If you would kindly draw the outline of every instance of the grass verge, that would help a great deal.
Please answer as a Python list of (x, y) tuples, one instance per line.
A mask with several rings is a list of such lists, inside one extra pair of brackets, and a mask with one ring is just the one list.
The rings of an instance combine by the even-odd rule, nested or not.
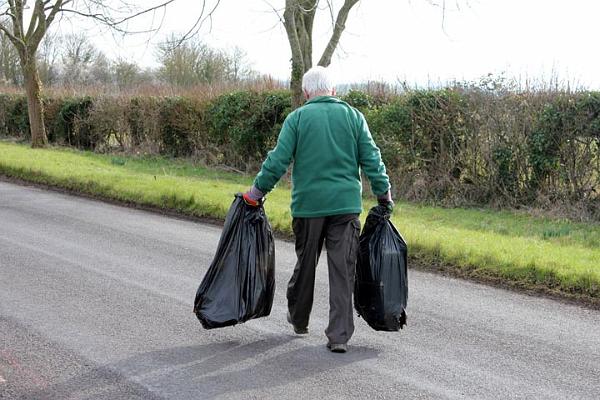
[[(403, 234), (409, 244), (410, 253), (423, 265), (431, 265), (457, 275), (556, 294), (565, 297), (575, 297), (594, 304), (600, 304), (600, 225), (535, 217), (520, 213), (482, 209), (450, 209), (400, 202), (394, 211), (393, 222)], [(103, 155), (60, 148), (32, 149), (23, 145), (0, 141), (0, 175), (112, 200), (171, 211), (190, 216), (223, 219), (235, 193), (244, 190), (252, 183), (252, 177), (195, 166), (187, 161), (154, 157), (148, 158)], [(269, 195), (265, 207), (273, 228), (280, 233), (291, 235), (290, 192), (286, 185), (281, 185)], [(366, 200), (365, 210), (373, 204)]]

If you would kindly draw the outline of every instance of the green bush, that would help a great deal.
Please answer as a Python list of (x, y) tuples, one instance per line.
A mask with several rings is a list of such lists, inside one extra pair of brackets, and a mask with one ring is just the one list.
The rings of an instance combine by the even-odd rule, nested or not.
[(161, 136), (161, 153), (175, 156), (188, 156), (193, 154), (195, 149), (201, 146), (204, 134), (203, 117), (204, 111), (202, 105), (190, 99), (179, 97), (165, 98), (161, 103), (160, 108), (160, 117), (159, 121)]
[[(43, 97), (44, 119), (45, 127), (49, 142), (59, 142), (56, 137), (57, 130), (55, 128), (59, 122), (60, 114), (64, 102), (64, 98), (56, 97)], [(66, 143), (63, 139), (62, 144)]]
[(552, 201), (568, 199), (572, 201), (578, 201), (597, 196), (599, 178), (597, 165), (599, 160), (600, 120), (600, 93), (583, 93), (581, 94), (556, 96), (552, 101), (547, 103), (540, 114), (528, 142), (531, 171), (529, 182), (529, 192), (531, 196), (545, 195)]
[(600, 92), (584, 93), (579, 101), (578, 107), (583, 115), (585, 134), (587, 136), (593, 138), (597, 141), (600, 141)]
[(406, 104), (405, 99), (395, 99), (394, 101), (379, 108), (365, 111), (365, 116), (371, 132), (374, 139), (379, 146), (381, 150), (383, 160), (389, 167), (394, 166), (401, 166), (405, 169), (410, 169), (410, 166), (415, 163), (415, 158), (411, 148), (411, 142), (413, 127), (410, 108)]
[(149, 153), (158, 153), (160, 149), (162, 131), (161, 126), (161, 105), (163, 100), (159, 98), (151, 96), (137, 96), (130, 99), (125, 111), (126, 117), (129, 127), (130, 141), (132, 148), (148, 150)]
[(115, 147), (122, 151), (128, 148), (132, 148), (130, 141), (131, 135), (129, 131), (129, 126), (126, 115), (128, 102), (122, 98), (117, 98), (103, 96), (95, 98), (92, 108), (89, 111), (87, 122), (91, 128), (93, 138), (94, 138), (96, 151), (110, 151), (110, 149)]
[(497, 177), (497, 181), (498, 187), (506, 193), (506, 194), (515, 195), (517, 191), (518, 181), (518, 176), (514, 167), (515, 165), (515, 160), (513, 151), (514, 150), (507, 146), (498, 146), (492, 150), (492, 158), (496, 166), (495, 174)]
[[(409, 94), (407, 101), (412, 114), (413, 128), (413, 139), (417, 157), (423, 161), (423, 168), (436, 167), (435, 159), (443, 158), (452, 164), (464, 141), (464, 124), (465, 102), (463, 96), (460, 92), (449, 89), (438, 90), (416, 91)], [(444, 169), (449, 171), (453, 165), (444, 165)]]
[(13, 96), (6, 94), (0, 94), (0, 136), (7, 136), (11, 135), (8, 129), (8, 119), (11, 114), (13, 100)]
[[(25, 139), (30, 139), (30, 132), (27, 100), (24, 95), (0, 94), (0, 135), (9, 136)], [(50, 141), (55, 131), (53, 130), (58, 111), (62, 105), (63, 99), (57, 98), (43, 98), (44, 116), (45, 127)]]
[(532, 187), (537, 188), (541, 186), (544, 180), (548, 178), (551, 173), (558, 170), (560, 161), (559, 152), (564, 133), (563, 118), (563, 112), (557, 104), (549, 104), (545, 108), (539, 118), (537, 127), (533, 132), (529, 140), (530, 154), (530, 163), (532, 168), (531, 181)]
[(54, 142), (63, 143), (85, 150), (95, 150), (98, 140), (94, 137), (92, 127), (89, 122), (89, 112), (93, 105), (93, 101), (91, 97), (87, 96), (85, 97), (77, 97), (64, 99), (60, 108), (52, 133), (48, 135), (50, 140)]
[(383, 158), (394, 182), (394, 190), (399, 196), (417, 199), (427, 198), (437, 200), (448, 199), (460, 193), (462, 166), (460, 157), (465, 143), (465, 118), (466, 100), (463, 94), (455, 90), (446, 89), (442, 90), (413, 91), (395, 98), (387, 104), (364, 111), (376, 143), (380, 146)]
[(347, 94), (341, 97), (342, 100), (346, 102), (350, 105), (359, 109), (363, 111), (372, 107), (373, 105), (373, 101), (372, 96), (360, 90), (350, 89)]
[(280, 128), (291, 107), (291, 94), (286, 91), (278, 91), (261, 93), (244, 91), (233, 92), (233, 93), (221, 96), (214, 100), (209, 107), (207, 115), (208, 121), (207, 125), (210, 138), (219, 145), (230, 149), (226, 153), (227, 161), (235, 163), (237, 167), (246, 165), (244, 160), (258, 160), (263, 158), (269, 149), (275, 145)]
[(23, 139), (30, 139), (30, 134), (29, 121), (27, 100), (25, 96), (19, 95), (4, 95), (0, 101), (2, 106), (7, 108), (3, 115), (3, 130), (5, 135), (17, 137)]

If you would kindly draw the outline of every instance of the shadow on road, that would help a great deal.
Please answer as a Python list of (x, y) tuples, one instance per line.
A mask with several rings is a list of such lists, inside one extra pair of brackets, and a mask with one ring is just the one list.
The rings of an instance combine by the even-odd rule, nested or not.
[[(352, 352), (342, 355), (329, 353), (324, 345), (309, 345), (271, 355), (264, 355), (256, 354), (259, 361), (241, 368), (224, 368), (215, 372), (196, 375), (191, 383), (203, 397), (208, 399), (223, 395), (247, 390), (264, 389), (271, 388), (302, 380), (313, 375), (317, 375), (329, 370), (340, 368), (348, 364), (376, 357), (378, 353), (375, 349), (363, 347), (352, 347)], [(236, 352), (232, 352), (229, 365), (234, 367)]]
[(379, 351), (373, 348), (356, 346), (347, 354), (330, 354), (323, 345), (308, 345), (297, 347), (302, 339), (288, 335), (277, 335), (249, 343), (242, 344), (236, 341), (230, 341), (193, 346), (174, 347), (138, 354), (115, 363), (99, 366), (83, 367), (66, 380), (54, 383), (42, 390), (27, 394), (24, 399), (70, 399), (87, 398), (126, 399), (208, 399), (238, 392), (280, 386), (356, 362), (377, 357)]

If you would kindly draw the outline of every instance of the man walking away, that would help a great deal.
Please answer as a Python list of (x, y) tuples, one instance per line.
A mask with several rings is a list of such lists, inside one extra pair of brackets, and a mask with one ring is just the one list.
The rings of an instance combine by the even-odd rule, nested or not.
[(332, 352), (347, 352), (347, 344), (354, 331), (352, 298), (360, 228), (359, 214), (362, 210), (362, 189), (360, 171), (364, 171), (379, 202), (391, 209), (393, 205), (391, 197), (389, 179), (378, 148), (373, 140), (364, 117), (359, 111), (336, 97), (329, 71), (323, 67), (313, 67), (303, 77), (302, 86), (307, 102), (287, 116), (280, 133), (276, 147), (270, 151), (250, 190), (243, 195), (249, 205), (257, 206), (267, 192), (272, 190), (293, 160), (291, 209), (297, 262), (287, 290), (288, 310), (288, 320), (297, 334), (307, 334), (310, 314), (313, 302), (316, 266), (324, 243), (326, 248), (329, 273), (330, 299), (329, 324), (325, 332), (328, 339), (327, 346)]

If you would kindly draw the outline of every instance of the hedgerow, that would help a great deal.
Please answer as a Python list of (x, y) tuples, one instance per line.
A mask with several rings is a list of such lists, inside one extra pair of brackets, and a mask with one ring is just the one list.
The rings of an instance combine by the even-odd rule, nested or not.
[[(454, 87), (436, 90), (411, 90), (383, 98), (355, 90), (348, 92), (343, 99), (364, 113), (387, 166), (395, 196), (410, 200), (426, 201), (447, 205), (478, 205), (562, 207), (569, 215), (600, 220), (600, 92), (506, 92), (498, 93), (475, 88)], [(99, 152), (120, 151), (203, 158), (207, 164), (220, 164), (253, 173), (268, 151), (275, 145), (281, 124), (291, 109), (290, 92), (278, 91), (237, 91), (212, 98), (162, 97), (141, 96), (129, 97), (96, 96), (44, 98), (46, 125), (51, 142)], [(27, 140), (29, 133), (26, 98), (22, 95), (0, 94), (0, 134)]]

